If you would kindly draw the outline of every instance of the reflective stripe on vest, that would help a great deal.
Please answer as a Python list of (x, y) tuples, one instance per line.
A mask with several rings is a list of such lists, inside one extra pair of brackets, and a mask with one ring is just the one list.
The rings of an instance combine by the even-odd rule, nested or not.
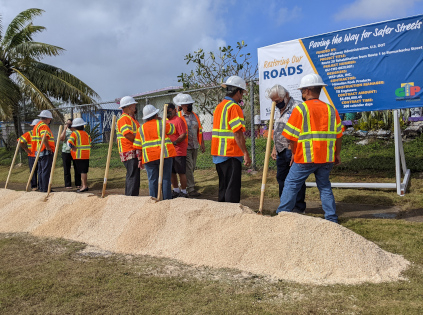
[(126, 139), (124, 135), (123, 134), (124, 131), (128, 130), (135, 134), (136, 134), (137, 130), (137, 126), (135, 122), (132, 118), (132, 117), (124, 113), (124, 115), (123, 113), (119, 119), (120, 119), (123, 117), (125, 117), (125, 115), (131, 118), (131, 127), (128, 125), (124, 125), (121, 130), (120, 132), (117, 123), (116, 126), (116, 131), (118, 147), (119, 152), (123, 152), (123, 149), (121, 141), (122, 139)]
[(227, 139), (235, 139), (234, 133), (231, 129), (241, 125), (245, 127), (244, 119), (238, 117), (234, 119), (227, 123), (227, 118), (229, 109), (236, 103), (230, 101), (225, 104), (221, 114), (220, 121), (220, 129), (212, 129), (212, 137), (219, 139), (218, 151), (218, 155), (225, 156), (227, 151)]
[(303, 121), (302, 128), (302, 132), (291, 125), (284, 126), (288, 134), (298, 135), (298, 144), (302, 146), (303, 152), (304, 162), (309, 163), (314, 161), (313, 141), (318, 141), (322, 142), (325, 141), (327, 145), (327, 151), (326, 162), (334, 162), (334, 150), (339, 128), (336, 125), (336, 113), (335, 108), (331, 105), (327, 103), (328, 115), (328, 131), (312, 131), (310, 123), (310, 115), (308, 106), (305, 102), (297, 106), (297, 108), (302, 115)]
[[(36, 132), (34, 136), (33, 135), (33, 140), (37, 142), (36, 151), (40, 151), (40, 150), (42, 146), (41, 142), (42, 138), (42, 137), (39, 130), (40, 128), (41, 127), (45, 125), (47, 126), (48, 125), (43, 122), (40, 122), (36, 128)], [(49, 139), (50, 142), (53, 139)], [(48, 134), (50, 136), (51, 136), (49, 132)], [(44, 131), (47, 132), (49, 131)], [(54, 144), (54, 139), (53, 142)]]
[(76, 145), (76, 153), (75, 151), (76, 157), (77, 159), (81, 159), (83, 151), (85, 151), (87, 150), (90, 154), (91, 146), (90, 144), (82, 144), (82, 138), (79, 130), (75, 130), (76, 136), (76, 141), (75, 139)]
[[(145, 141), (145, 134), (144, 127), (145, 125), (143, 124), (140, 129), (141, 143), (144, 160), (144, 163), (148, 163), (149, 159), (147, 149), (156, 147), (161, 148), (162, 130), (162, 126), (161, 121), (157, 120), (156, 119), (156, 123), (158, 139), (150, 140)], [(169, 138), (165, 138), (165, 146), (164, 157), (167, 158), (169, 157), (169, 153), (167, 147), (168, 144), (172, 144), (172, 143)], [(174, 128), (175, 128), (173, 124), (169, 124), (170, 128), (170, 134), (174, 133)]]

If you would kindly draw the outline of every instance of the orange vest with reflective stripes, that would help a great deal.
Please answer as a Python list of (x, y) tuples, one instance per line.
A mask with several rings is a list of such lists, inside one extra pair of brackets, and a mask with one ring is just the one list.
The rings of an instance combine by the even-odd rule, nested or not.
[(76, 151), (71, 150), (71, 155), (73, 159), (89, 159), (90, 157), (91, 145), (91, 138), (87, 132), (83, 130), (74, 130), (68, 139), (68, 143), (72, 144), (75, 148), (76, 146)]
[[(202, 141), (202, 126), (199, 118), (198, 115), (193, 112), (191, 112), (195, 117), (197, 121), (198, 125), (197, 136), (198, 144), (201, 145)], [(179, 111), (177, 115), (182, 118), (186, 126), (187, 130), (187, 136), (185, 140), (187, 143), (188, 141), (188, 133), (189, 135), (188, 129), (188, 125), (185, 117), (183, 114), (183, 110)]]
[(19, 141), (22, 143), (26, 143), (28, 148), (31, 152), (31, 153), (27, 155), (30, 157), (35, 157), (35, 154), (36, 150), (35, 146), (32, 146), (32, 131), (29, 131), (25, 133), (19, 138)]
[(336, 109), (333, 105), (325, 103), (317, 99), (313, 99), (305, 102), (295, 107), (283, 131), (282, 135), (288, 139), (297, 142), (294, 158), (294, 163), (331, 163), (335, 161), (335, 147), (336, 139), (342, 137), (342, 124), (338, 113)]
[(242, 150), (239, 147), (235, 139), (234, 133), (240, 130), (245, 131), (245, 125), (243, 113), (239, 105), (230, 100), (225, 99), (215, 109), (213, 116), (213, 126), (212, 135), (211, 154), (214, 156), (223, 156), (236, 157), (243, 156)]
[(45, 133), (47, 133), (46, 137), (51, 148), (54, 153), (55, 149), (55, 144), (53, 135), (48, 125), (42, 121), (40, 121), (34, 126), (32, 134), (32, 146), (34, 146), (35, 150), (35, 151), (39, 151), (41, 152), (45, 150), (46, 148), (44, 144), (41, 145), (41, 140)]
[(123, 113), (117, 122), (117, 141), (118, 145), (119, 153), (127, 152), (135, 150), (133, 143), (124, 136), (130, 132), (135, 136), (140, 125), (139, 122), (127, 114)]
[[(144, 123), (138, 130), (134, 143), (134, 148), (142, 150), (142, 162), (143, 164), (151, 162), (160, 159), (161, 146), (162, 134), (162, 121), (157, 119), (153, 119)], [(176, 151), (170, 139), (166, 135), (165, 139), (165, 148), (164, 157), (167, 158), (176, 156)], [(170, 123), (166, 123), (165, 134), (170, 135), (175, 133), (175, 126)]]

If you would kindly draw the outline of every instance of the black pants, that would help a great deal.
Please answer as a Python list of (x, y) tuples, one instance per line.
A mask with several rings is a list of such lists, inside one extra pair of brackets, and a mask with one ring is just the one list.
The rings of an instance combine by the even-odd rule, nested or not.
[(51, 170), (53, 160), (53, 156), (54, 155), (50, 154), (49, 155), (45, 155), (39, 158), (38, 165), (39, 186), (39, 191), (42, 192), (47, 192)]
[[(291, 167), (290, 163), (292, 155), (292, 151), (287, 149), (286, 149), (278, 153), (276, 162), (277, 166), (277, 173), (276, 178), (278, 182), (279, 186), (279, 199), (281, 195), (284, 187), (285, 180), (288, 174)], [(303, 212), (306, 208), (305, 196), (306, 190), (306, 185), (304, 182), (301, 188), (297, 195), (296, 200), (295, 208)]]
[(75, 163), (71, 155), (71, 153), (68, 153), (62, 152), (62, 157), (64, 173), (64, 177), (65, 187), (70, 187), (72, 186), (71, 177), (71, 163), (73, 163), (74, 168), (74, 172), (75, 186), (81, 186), (81, 175), (77, 170)]
[(123, 162), (125, 166), (127, 171), (126, 175), (125, 190), (125, 195), (128, 196), (139, 196), (140, 178), (140, 170), (138, 167), (138, 159), (131, 159)]
[(235, 158), (230, 158), (223, 163), (216, 164), (216, 168), (219, 178), (219, 188), (218, 201), (222, 202), (240, 203), (241, 187), (241, 175), (242, 165), (240, 161)]
[[(35, 169), (35, 170), (35, 171), (32, 178), (31, 179), (31, 188), (37, 188), (38, 186), (37, 179), (38, 179), (37, 175), (38, 171), (38, 163)], [(28, 156), (28, 163), (30, 172), (31, 172), (36, 158)]]

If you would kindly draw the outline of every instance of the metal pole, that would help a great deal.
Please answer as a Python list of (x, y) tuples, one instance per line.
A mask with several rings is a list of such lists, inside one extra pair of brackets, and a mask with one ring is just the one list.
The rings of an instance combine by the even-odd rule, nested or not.
[(395, 164), (396, 178), (397, 194), (401, 196), (401, 173), (400, 160), (399, 143), (401, 135), (401, 133), (399, 121), (399, 115), (398, 110), (394, 110), (394, 132), (395, 152)]
[(252, 162), (251, 167), (254, 171), (256, 169), (256, 165), (255, 164), (256, 160), (255, 155), (255, 133), (254, 114), (254, 80), (250, 79), (250, 97), (251, 125), (251, 154)]

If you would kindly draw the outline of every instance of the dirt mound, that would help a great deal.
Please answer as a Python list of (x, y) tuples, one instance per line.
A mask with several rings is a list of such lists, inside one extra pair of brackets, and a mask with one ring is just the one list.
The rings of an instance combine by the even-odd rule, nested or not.
[(60, 237), (83, 242), (109, 251), (132, 254), (144, 254), (175, 259), (189, 264), (233, 268), (276, 278), (304, 283), (325, 284), (353, 284), (365, 282), (376, 282), (401, 280), (400, 274), (410, 263), (402, 257), (385, 251), (359, 235), (341, 226), (322, 219), (290, 213), (285, 213), (276, 217), (265, 217), (254, 214), (250, 209), (239, 204), (218, 203), (213, 201), (179, 198), (156, 203), (148, 197), (109, 196), (103, 199), (92, 195), (67, 192), (51, 194), (48, 201), (44, 201), (45, 193), (32, 192), (28, 193), (0, 189), (0, 232), (29, 232), (37, 236)]

